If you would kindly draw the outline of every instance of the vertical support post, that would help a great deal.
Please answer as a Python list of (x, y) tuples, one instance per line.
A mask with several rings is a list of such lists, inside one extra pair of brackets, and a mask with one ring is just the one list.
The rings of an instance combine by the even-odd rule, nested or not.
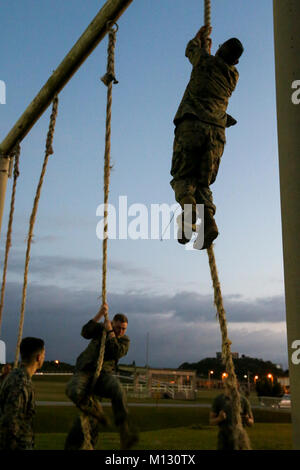
[(299, 33), (300, 15), (300, 0), (273, 0), (276, 77), (277, 105), (279, 157), (280, 184), (284, 267), (286, 310), (288, 348), (292, 411), (293, 443), (294, 449), (300, 450), (300, 317), (299, 313), (300, 297), (300, 249), (299, 245), (300, 219), (300, 142), (299, 134), (300, 124), (300, 37)]

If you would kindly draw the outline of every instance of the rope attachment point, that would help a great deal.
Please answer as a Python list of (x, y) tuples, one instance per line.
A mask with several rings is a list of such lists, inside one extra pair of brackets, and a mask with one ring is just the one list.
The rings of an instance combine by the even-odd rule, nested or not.
[(118, 25), (108, 21), (107, 26), (109, 29), (108, 53), (107, 71), (105, 75), (101, 78), (101, 81), (108, 87), (111, 83), (115, 84), (119, 83), (115, 76), (114, 63), (115, 48), (116, 40), (116, 34), (118, 30)]

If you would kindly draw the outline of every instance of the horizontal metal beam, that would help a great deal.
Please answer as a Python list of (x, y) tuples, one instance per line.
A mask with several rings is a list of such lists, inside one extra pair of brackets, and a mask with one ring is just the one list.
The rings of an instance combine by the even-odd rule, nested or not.
[(51, 76), (4, 139), (0, 145), (0, 155), (7, 157), (19, 141), (20, 143), (48, 107), (56, 94), (60, 92), (86, 59), (105, 36), (108, 30), (107, 25), (108, 21), (116, 22), (133, 0), (108, 0), (101, 9), (82, 35)]

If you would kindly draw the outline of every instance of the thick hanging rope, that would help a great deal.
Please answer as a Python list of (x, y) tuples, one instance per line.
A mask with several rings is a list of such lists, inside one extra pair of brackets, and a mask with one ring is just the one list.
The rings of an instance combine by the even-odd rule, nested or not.
[[(110, 163), (111, 141), (112, 89), (114, 84), (118, 83), (115, 77), (115, 65), (114, 67), (115, 57), (116, 34), (118, 30), (118, 26), (114, 27), (108, 24), (109, 28), (108, 54), (107, 67), (107, 72), (101, 79), (107, 87), (106, 127), (105, 142), (104, 165), (104, 225), (103, 234), (102, 257), (102, 305), (107, 302), (107, 291), (106, 287), (107, 275), (107, 259), (108, 225), (108, 204), (110, 177), (110, 172), (111, 168)], [(96, 368), (91, 387), (92, 392), (101, 372), (103, 364), (105, 349), (105, 345), (107, 334), (104, 328), (102, 335), (100, 349)], [(82, 413), (80, 416), (82, 429), (84, 437), (84, 441), (81, 450), (93, 450), (93, 447), (91, 443), (90, 426), (88, 416)], [(108, 316), (105, 314), (105, 320), (108, 320)], [(93, 400), (93, 396), (89, 399)]]
[(20, 145), (18, 143), (11, 157), (14, 161), (13, 184), (12, 189), (12, 193), (11, 197), (9, 218), (8, 225), (6, 241), (5, 252), (4, 264), (3, 269), (2, 282), (0, 300), (0, 332), (1, 330), (2, 316), (4, 304), (4, 300), (6, 284), (6, 279), (8, 260), (9, 253), (11, 245), (12, 235), (13, 218), (14, 216), (15, 200), (17, 181), (19, 174)]
[(230, 397), (231, 398), (232, 410), (233, 434), (235, 450), (250, 450), (251, 448), (250, 442), (247, 434), (242, 424), (240, 394), (238, 388), (238, 384), (236, 376), (230, 347), (231, 343), (228, 337), (226, 317), (218, 274), (214, 255), (213, 244), (207, 250), (214, 290), (214, 302), (216, 306), (222, 337), (222, 359), (226, 369), (228, 376), (224, 383)]
[(43, 183), (44, 178), (46, 171), (49, 156), (54, 153), (52, 146), (55, 127), (58, 105), (58, 97), (55, 96), (53, 103), (50, 119), (49, 129), (46, 142), (45, 156), (39, 182), (37, 188), (30, 220), (27, 242), (27, 246), (25, 262), (24, 277), (23, 286), (21, 307), (19, 329), (14, 366), (17, 367), (20, 351), (20, 347), (23, 331), (25, 309), (27, 293), (28, 278), (28, 274), (30, 257), (30, 253), (33, 235), (34, 226)]
[[(212, 26), (211, 25), (211, 0), (204, 0), (205, 5), (204, 8), (204, 25), (208, 27)], [(206, 31), (205, 36), (205, 48), (208, 53), (209, 51), (209, 43), (208, 38), (209, 40), (209, 35)]]
[[(221, 288), (218, 275), (214, 253), (213, 244), (207, 250), (214, 291), (214, 302), (217, 309), (222, 338), (222, 359), (229, 377), (225, 381), (225, 386), (231, 399), (232, 409), (233, 432), (234, 444), (235, 450), (248, 450), (252, 448), (247, 434), (242, 425), (241, 412), (241, 407), (240, 394), (238, 388), (238, 384), (236, 376), (230, 347), (231, 343), (228, 337), (226, 315), (223, 303)], [(204, 0), (204, 20), (205, 26), (211, 27), (211, 0)], [(206, 37), (206, 50), (209, 51), (209, 34)]]

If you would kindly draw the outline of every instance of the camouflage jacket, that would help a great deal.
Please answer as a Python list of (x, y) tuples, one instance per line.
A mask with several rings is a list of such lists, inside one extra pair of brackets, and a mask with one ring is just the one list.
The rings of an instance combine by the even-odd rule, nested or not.
[(0, 391), (0, 450), (29, 450), (33, 448), (34, 444), (33, 423), (33, 419), (35, 412), (35, 406), (34, 391), (31, 379), (24, 366), (11, 371), (2, 384)]
[(237, 69), (233, 66), (227, 65), (220, 57), (208, 54), (202, 47), (200, 39), (194, 38), (188, 43), (185, 54), (189, 59), (193, 67), (190, 79), (179, 107), (174, 119), (175, 126), (187, 115), (194, 115), (200, 120), (204, 122), (225, 128), (237, 123), (232, 117), (226, 114), (229, 99), (236, 86), (239, 76)]
[[(91, 339), (91, 340), (88, 346), (78, 357), (76, 363), (76, 369), (79, 371), (93, 372), (95, 371), (99, 354), (102, 335), (104, 328), (104, 324), (91, 320), (82, 327), (81, 335), (86, 339)], [(103, 362), (102, 370), (106, 372), (111, 373), (115, 370), (118, 360), (127, 354), (129, 347), (130, 339), (125, 335), (118, 338), (115, 337), (111, 338), (107, 337), (105, 347), (104, 361)]]

